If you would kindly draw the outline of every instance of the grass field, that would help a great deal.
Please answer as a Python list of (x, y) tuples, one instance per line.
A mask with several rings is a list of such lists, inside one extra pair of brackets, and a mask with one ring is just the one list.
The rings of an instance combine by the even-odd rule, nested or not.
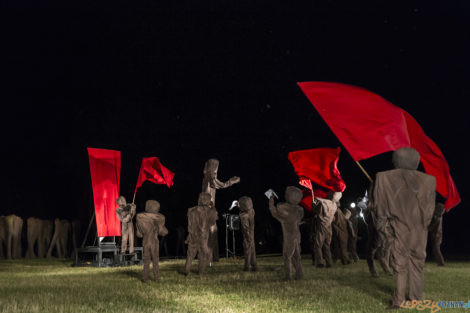
[[(384, 275), (378, 278), (370, 278), (365, 260), (348, 266), (337, 265), (328, 269), (315, 269), (308, 257), (303, 260), (305, 279), (301, 281), (283, 282), (284, 275), (281, 257), (258, 257), (259, 272), (242, 272), (243, 260), (223, 259), (208, 270), (207, 275), (200, 277), (193, 271), (187, 278), (177, 272), (184, 265), (184, 260), (161, 261), (161, 282), (151, 281), (145, 284), (140, 282), (142, 266), (114, 268), (73, 268), (70, 260), (34, 260), (0, 261), (0, 312), (111, 312), (115, 313), (134, 312), (383, 312), (390, 300), (393, 289), (393, 279)], [(448, 262), (445, 267), (439, 267), (434, 263), (427, 263), (425, 269), (425, 288), (424, 299), (439, 301), (449, 300), (470, 301), (470, 263), (458, 262)], [(459, 309), (443, 309), (439, 312), (452, 312), (465, 311)], [(197, 260), (192, 268), (196, 272)], [(416, 311), (406, 309), (400, 311)]]

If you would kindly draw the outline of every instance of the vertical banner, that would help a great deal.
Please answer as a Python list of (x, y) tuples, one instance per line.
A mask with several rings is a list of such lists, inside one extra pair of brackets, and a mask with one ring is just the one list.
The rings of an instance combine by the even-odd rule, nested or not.
[(121, 236), (121, 229), (120, 222), (115, 212), (117, 207), (116, 200), (119, 196), (120, 182), (121, 156), (120, 151), (101, 149), (87, 148), (89, 157), (90, 169), (93, 193), (95, 209), (95, 217), (97, 228), (97, 233), (99, 237), (112, 236)]

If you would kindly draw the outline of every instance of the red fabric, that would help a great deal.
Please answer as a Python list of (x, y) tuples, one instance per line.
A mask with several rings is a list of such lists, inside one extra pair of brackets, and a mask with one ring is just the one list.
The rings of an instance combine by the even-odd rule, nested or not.
[(459, 203), (460, 199), (457, 189), (450, 175), (448, 164), (439, 148), (424, 132), (416, 121), (405, 111), (395, 106), (381, 97), (365, 89), (338, 83), (320, 82), (297, 83), (304, 93), (356, 162), (388, 151), (392, 151), (404, 147), (412, 147), (420, 153), (422, 162), (426, 172), (436, 177), (437, 191), (446, 198), (445, 207), (447, 211)]
[(295, 151), (288, 153), (288, 159), (292, 164), (296, 173), (299, 178), (299, 183), (312, 191), (312, 183), (332, 191), (338, 191), (343, 192), (346, 187), (345, 183), (342, 179), (339, 171), (337, 168), (337, 162), (338, 162), (341, 149), (339, 148), (320, 148), (305, 150)]
[(121, 159), (121, 155), (120, 151), (90, 148), (87, 148), (89, 157), (90, 168), (95, 210), (95, 216), (97, 228), (97, 233), (99, 237), (112, 236), (121, 236), (121, 227), (120, 222), (115, 212), (118, 206), (115, 201), (119, 197), (120, 181)]
[(356, 162), (385, 152), (395, 150), (402, 147), (409, 146), (409, 140), (407, 131), (406, 122), (400, 109), (379, 96), (364, 89), (339, 83), (316, 82), (297, 83), (307, 97), (331, 129), (351, 155)]
[(427, 136), (425, 134), (423, 130), (413, 117), (403, 110), (403, 113), (407, 122), (407, 126), (410, 140), (410, 146), (417, 150), (420, 153), (421, 161), (426, 172), (436, 178), (436, 191), (446, 199), (444, 206), (447, 211), (459, 204), (461, 200), (454, 182), (450, 174), (449, 166), (443, 154), (437, 145)]
[(143, 157), (135, 191), (136, 193), (137, 188), (141, 187), (143, 183), (147, 180), (152, 182), (156, 184), (166, 184), (168, 188), (173, 185), (173, 181), (174, 173), (169, 170), (163, 166), (157, 157), (149, 157), (144, 159)]
[[(312, 197), (311, 190), (302, 189), (303, 194), (303, 198), (301, 201), (300, 205), (304, 207), (307, 211), (311, 212), (312, 210)], [(329, 192), (321, 189), (314, 189), (314, 193), (315, 197), (322, 198), (327, 198)]]

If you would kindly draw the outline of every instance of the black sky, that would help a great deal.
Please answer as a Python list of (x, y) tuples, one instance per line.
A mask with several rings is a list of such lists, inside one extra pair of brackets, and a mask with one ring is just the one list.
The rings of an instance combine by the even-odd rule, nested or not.
[[(88, 219), (93, 204), (86, 147), (117, 149), (122, 152), (122, 194), (131, 199), (142, 156), (158, 156), (165, 166), (175, 172), (175, 187), (170, 190), (146, 184), (137, 197), (137, 204), (153, 197), (161, 200), (171, 223), (178, 224), (188, 207), (195, 203), (200, 189), (204, 160), (216, 156), (221, 162), (219, 175), (223, 180), (237, 174), (242, 180), (241, 184), (218, 193), (217, 207), (222, 211), (234, 199), (246, 194), (254, 198), (258, 223), (268, 219), (263, 191), (272, 187), (280, 192), (297, 181), (286, 155), (291, 150), (341, 145), (295, 84), (299, 81), (333, 81), (361, 86), (379, 94), (409, 112), (439, 146), (448, 161), (463, 202), (445, 216), (445, 249), (455, 254), (470, 254), (468, 221), (470, 217), (466, 196), (468, 171), (467, 156), (469, 77), (469, 50), (470, 6), (464, 1), (402, 1), (385, 3), (374, 1), (182, 1), (60, 1), (47, 3), (34, 1), (6, 1), (1, 11), (2, 119), (2, 135), (5, 146), (3, 166), (4, 202), (0, 213), (49, 218), (56, 217)], [(346, 205), (368, 187), (368, 182), (344, 149), (338, 166), (348, 186), (343, 198)], [(362, 162), (371, 173), (391, 168), (390, 153)]]

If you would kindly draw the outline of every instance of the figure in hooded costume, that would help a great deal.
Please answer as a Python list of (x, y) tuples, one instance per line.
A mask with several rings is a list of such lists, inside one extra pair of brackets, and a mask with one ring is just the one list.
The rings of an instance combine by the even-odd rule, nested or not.
[(416, 150), (407, 147), (394, 151), (393, 158), (394, 170), (377, 173), (372, 192), (371, 205), (376, 212), (377, 219), (376, 223), (379, 236), (384, 236), (390, 238), (391, 246), (391, 257), (390, 262), (394, 272), (396, 281), (396, 289), (394, 293), (391, 309), (398, 308), (405, 299), (405, 293), (408, 279), (409, 281), (409, 300), (420, 300), (424, 288), (423, 271), (426, 255), (426, 249), (428, 230), (435, 208), (435, 199), (436, 181), (433, 176), (417, 171), (421, 155)]
[(131, 255), (134, 251), (134, 227), (132, 221), (136, 213), (136, 205), (132, 203), (128, 205), (124, 196), (120, 196), (115, 202), (120, 206), (116, 209), (116, 213), (121, 223), (121, 254), (125, 254), (127, 248), (127, 244), (129, 241), (129, 252)]
[(210, 229), (210, 225), (215, 224), (217, 217), (217, 212), (211, 205), (211, 197), (209, 193), (202, 192), (204, 193), (200, 193), (197, 206), (188, 209), (188, 236), (186, 240), (188, 246), (186, 262), (184, 272), (185, 276), (189, 274), (192, 262), (197, 254), (199, 261), (199, 275), (204, 274), (208, 261), (209, 263), (210, 252), (208, 246), (208, 242)]
[(293, 186), (286, 187), (285, 196), (286, 202), (282, 202), (275, 205), (274, 202), (274, 195), (269, 200), (269, 209), (273, 217), (277, 219), (281, 223), (283, 234), (283, 254), (286, 276), (286, 280), (292, 280), (291, 266), (295, 267), (296, 274), (295, 278), (299, 279), (303, 278), (303, 274), (301, 262), (301, 251), (300, 247), (301, 235), (299, 229), (299, 225), (304, 215), (304, 209), (299, 204), (303, 197), (302, 191), (298, 188)]
[(240, 210), (239, 217), (240, 215), (241, 228), (243, 236), (243, 246), (245, 259), (245, 263), (244, 270), (249, 271), (251, 266), (251, 271), (257, 271), (256, 258), (255, 244), (254, 231), (254, 217), (255, 213), (253, 207), (252, 199), (247, 196), (242, 196), (238, 201)]
[(314, 217), (315, 225), (314, 243), (313, 247), (314, 253), (314, 264), (318, 267), (324, 267), (326, 261), (326, 267), (330, 267), (332, 262), (331, 249), (330, 247), (332, 238), (332, 223), (335, 217), (335, 214), (338, 208), (337, 204), (342, 196), (342, 192), (335, 192), (331, 194), (331, 199), (313, 198), (312, 211)]
[[(222, 189), (227, 188), (239, 182), (240, 178), (235, 176), (231, 178), (226, 182), (222, 182), (217, 178), (217, 174), (219, 165), (219, 161), (216, 159), (209, 159), (205, 164), (203, 173), (204, 175), (202, 183), (202, 191), (210, 194), (213, 208), (215, 205), (215, 197), (217, 189)], [(217, 261), (219, 260), (218, 235), (216, 222), (214, 220), (214, 224), (210, 226), (209, 243), (208, 243), (211, 255), (210, 260)]]
[(159, 213), (160, 207), (160, 202), (153, 200), (146, 200), (145, 212), (137, 214), (136, 218), (137, 234), (138, 237), (143, 237), (143, 265), (144, 263), (143, 277), (142, 281), (144, 282), (148, 281), (150, 265), (151, 260), (153, 263), (153, 269), (155, 282), (159, 280), (159, 242), (158, 235), (165, 236), (169, 233), (165, 225), (165, 216)]
[(429, 228), (429, 233), (431, 241), (431, 245), (433, 254), (435, 260), (440, 267), (445, 265), (443, 256), (440, 249), (440, 246), (442, 242), (442, 222), (443, 214), (445, 213), (445, 209), (443, 203), (437, 202), (435, 208), (434, 212)]

